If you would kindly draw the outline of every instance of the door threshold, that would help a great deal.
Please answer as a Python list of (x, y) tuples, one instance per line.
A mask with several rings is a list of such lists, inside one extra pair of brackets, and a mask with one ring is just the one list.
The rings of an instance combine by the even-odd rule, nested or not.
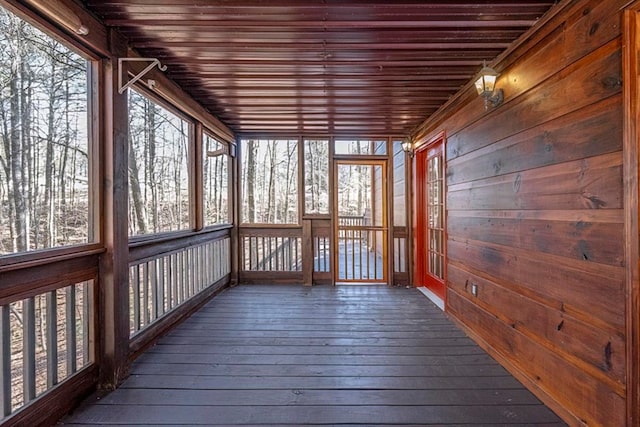
[(438, 296), (426, 287), (418, 287), (417, 289), (422, 293), (430, 300), (439, 308), (443, 311), (445, 311), (445, 307), (444, 300)]

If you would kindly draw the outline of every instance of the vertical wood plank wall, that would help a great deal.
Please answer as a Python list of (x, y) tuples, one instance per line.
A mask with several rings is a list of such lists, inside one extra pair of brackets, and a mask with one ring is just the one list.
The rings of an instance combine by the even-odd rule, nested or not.
[[(584, 0), (563, 3), (564, 10), (527, 35), (527, 39), (495, 63), (501, 74), (497, 86), (505, 90), (505, 104), (485, 112), (482, 101), (470, 88), (442, 114), (425, 122), (415, 136), (421, 142), (443, 130), (447, 132), (448, 276), (448, 312), (571, 424), (624, 425), (626, 396), (624, 228), (623, 203), (621, 9), (629, 2), (617, 0)], [(479, 287), (477, 298), (470, 293), (471, 283)]]

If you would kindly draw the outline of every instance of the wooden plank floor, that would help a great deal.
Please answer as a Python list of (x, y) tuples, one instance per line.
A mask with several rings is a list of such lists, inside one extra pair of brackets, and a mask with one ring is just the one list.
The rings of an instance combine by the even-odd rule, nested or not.
[(564, 425), (559, 419), (462, 332), (437, 308), (417, 290), (382, 286), (303, 287), (299, 286), (254, 286), (238, 286), (224, 292), (163, 339), (135, 362), (131, 375), (119, 389), (100, 399), (93, 397), (62, 422), (71, 425), (366, 425)]

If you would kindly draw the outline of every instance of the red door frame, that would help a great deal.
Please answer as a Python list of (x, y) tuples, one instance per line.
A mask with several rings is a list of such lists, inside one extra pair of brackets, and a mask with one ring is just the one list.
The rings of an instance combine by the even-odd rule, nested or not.
[[(414, 282), (416, 286), (425, 286), (446, 304), (446, 266), (447, 254), (446, 209), (446, 172), (445, 149), (446, 138), (444, 130), (433, 138), (421, 144), (415, 149), (414, 176), (414, 227)], [(439, 145), (443, 161), (442, 167), (443, 177), (443, 221), (444, 229), (443, 244), (444, 262), (443, 281), (428, 273), (427, 263), (428, 247), (427, 235), (426, 188), (425, 182), (427, 173), (426, 166), (429, 155)]]

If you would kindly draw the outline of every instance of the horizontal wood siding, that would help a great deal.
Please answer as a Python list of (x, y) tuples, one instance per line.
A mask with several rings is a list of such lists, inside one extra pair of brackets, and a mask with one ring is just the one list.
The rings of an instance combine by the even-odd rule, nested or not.
[[(562, 2), (563, 11), (552, 18), (494, 65), (501, 73), (497, 86), (505, 90), (505, 104), (485, 112), (480, 98), (464, 93), (446, 110), (423, 124), (414, 137), (425, 142), (444, 129), (447, 133), (448, 278), (447, 311), (572, 424), (605, 425), (624, 425), (626, 388), (624, 230), (623, 205), (621, 9), (627, 2), (615, 0), (591, 1)], [(477, 296), (471, 295), (471, 284), (478, 286)]]

